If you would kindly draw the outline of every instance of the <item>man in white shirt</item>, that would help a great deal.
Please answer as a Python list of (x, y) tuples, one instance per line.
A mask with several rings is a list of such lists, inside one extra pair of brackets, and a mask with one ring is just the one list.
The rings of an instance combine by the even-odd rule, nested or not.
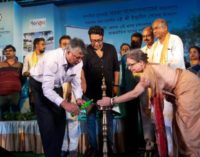
[[(67, 125), (66, 123), (65, 133), (62, 146), (62, 150), (61, 157), (77, 157), (78, 151), (78, 143), (81, 132), (80, 131), (80, 124), (78, 120), (78, 116), (74, 116), (72, 115), (68, 112), (66, 112), (66, 117)], [(63, 85), (63, 98), (70, 102), (76, 102), (74, 94), (72, 91), (71, 83), (69, 82), (65, 82)], [(59, 40), (59, 47), (63, 49), (68, 47), (70, 44), (71, 37), (67, 35), (63, 35)], [(81, 85), (83, 81), (81, 78)]]
[[(150, 106), (148, 100), (147, 90), (140, 95), (140, 103), (141, 111), (142, 123), (143, 127), (144, 139), (146, 143), (146, 150), (152, 150), (154, 146), (155, 141), (154, 138), (154, 128), (152, 122), (151, 115), (149, 114), (150, 112)], [(143, 29), (142, 36), (143, 40), (146, 45), (140, 49), (147, 54), (149, 60), (150, 57), (151, 59), (152, 52), (152, 48), (154, 41), (154, 39), (153, 30), (151, 26), (148, 26)]]
[[(79, 113), (79, 109), (78, 105), (81, 105), (85, 101), (81, 99), (82, 95), (81, 82), (80, 78), (81, 74), (82, 66), (83, 65), (82, 60), (86, 51), (85, 45), (82, 40), (76, 38), (72, 39), (69, 47), (65, 49), (59, 48), (46, 53), (42, 59), (38, 63), (35, 67), (31, 69), (30, 84), (33, 90), (33, 94), (35, 101), (35, 106), (37, 118), (42, 140), (44, 151), (46, 157), (59, 157), (61, 154), (61, 149), (64, 136), (66, 120), (65, 110), (76, 115)], [(72, 86), (72, 92), (74, 93), (76, 100), (76, 104), (68, 102), (62, 98), (62, 86), (64, 82), (71, 82)]]
[(43, 55), (45, 50), (46, 45), (45, 44), (45, 39), (43, 38), (35, 38), (33, 42), (34, 51), (32, 53), (28, 53), (25, 57), (23, 65), (22, 75), (28, 77), (30, 76), (30, 71), (31, 67), (35, 66), (40, 59), (40, 57), (41, 59)]
[(152, 53), (152, 47), (154, 43), (154, 39), (153, 30), (151, 26), (148, 26), (144, 28), (142, 34), (143, 40), (146, 45), (140, 49), (147, 54), (149, 59), (150, 57), (151, 59)]
[[(168, 31), (168, 26), (167, 22), (163, 19), (157, 19), (153, 22), (152, 26), (154, 35), (154, 37), (158, 39), (153, 45), (152, 50), (152, 55), (148, 62), (166, 64), (173, 68), (181, 68), (185, 69), (184, 56), (184, 52), (182, 40), (176, 35), (170, 34)], [(165, 125), (167, 137), (168, 147), (168, 154), (170, 157), (173, 156), (173, 152), (172, 129), (173, 109), (172, 104), (165, 99), (164, 100), (164, 108), (163, 112)]]
[[(25, 56), (23, 64), (22, 75), (26, 77), (29, 77), (30, 75), (30, 69), (35, 66), (36, 66), (37, 62), (42, 58), (45, 50), (46, 45), (45, 43), (45, 39), (43, 38), (35, 38), (33, 42), (33, 47), (34, 51), (31, 53), (29, 53)], [(32, 95), (32, 91), (29, 85), (29, 103), (31, 111), (35, 112), (34, 111), (34, 100)]]
[(168, 31), (168, 26), (167, 22), (163, 19), (158, 19), (154, 21), (152, 25), (153, 29), (154, 37), (158, 39), (154, 44), (152, 48), (153, 53), (152, 56), (152, 62), (156, 63), (167, 64), (171, 67), (176, 68), (181, 68), (185, 69), (184, 56), (184, 50), (182, 40), (177, 35), (171, 34)]

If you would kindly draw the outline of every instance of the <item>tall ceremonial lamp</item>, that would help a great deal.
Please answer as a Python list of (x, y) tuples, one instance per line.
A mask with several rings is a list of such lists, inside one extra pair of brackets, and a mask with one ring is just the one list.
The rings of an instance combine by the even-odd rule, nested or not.
[[(103, 150), (102, 150), (103, 152), (103, 157), (108, 157), (108, 122), (107, 115), (107, 111), (112, 109), (112, 107), (108, 106), (100, 106), (99, 108), (100, 112), (101, 110), (103, 115), (102, 118), (102, 126), (103, 142), (103, 148), (102, 146)], [(105, 78), (103, 75), (101, 90), (102, 88), (102, 97), (105, 97), (106, 95), (106, 87)]]

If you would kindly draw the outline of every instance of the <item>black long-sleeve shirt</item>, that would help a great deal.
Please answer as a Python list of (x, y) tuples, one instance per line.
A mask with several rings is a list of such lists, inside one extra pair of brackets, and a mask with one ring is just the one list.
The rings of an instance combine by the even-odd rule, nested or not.
[(95, 103), (97, 100), (102, 98), (102, 90), (101, 88), (103, 75), (105, 78), (107, 88), (106, 93), (107, 96), (112, 96), (112, 84), (114, 80), (114, 72), (120, 71), (119, 70), (119, 65), (117, 57), (117, 53), (115, 48), (113, 45), (105, 43), (103, 43), (103, 49), (102, 47), (103, 54), (102, 58), (98, 57), (93, 47), (90, 44), (87, 48), (88, 53), (84, 58), (84, 63), (83, 67), (85, 74), (86, 81), (87, 85), (86, 96), (91, 99), (94, 99)]

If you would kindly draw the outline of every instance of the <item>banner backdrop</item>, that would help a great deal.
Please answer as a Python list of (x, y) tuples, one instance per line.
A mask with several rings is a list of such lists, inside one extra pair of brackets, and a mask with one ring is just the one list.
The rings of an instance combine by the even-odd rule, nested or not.
[(33, 42), (35, 38), (37, 38), (41, 37), (45, 39), (46, 45), (46, 49), (47, 51), (55, 48), (54, 41), (54, 17), (55, 19), (54, 12), (55, 6), (52, 4), (48, 4), (46, 5), (37, 6), (31, 7), (23, 8), (23, 25), (22, 23), (23, 29), (23, 49), (22, 51), (24, 56), (28, 53), (33, 51)]
[(7, 3), (1, 3), (0, 8), (0, 61), (3, 58), (2, 53), (1, 54), (3, 47), (4, 49), (5, 45), (13, 43), (13, 11), (14, 13), (13, 8), (13, 3), (11, 2)]
[[(17, 53), (20, 59), (28, 52), (23, 49), (23, 40), (25, 34), (50, 31), (51, 33), (51, 41), (53, 45), (48, 47), (53, 48), (58, 47), (58, 40), (62, 35), (67, 33), (74, 37), (79, 37), (79, 35), (88, 43), (89, 41), (87, 31), (90, 26), (97, 25), (101, 25), (105, 30), (105, 42), (114, 44), (118, 52), (121, 44), (125, 42), (130, 44), (130, 37), (135, 32), (141, 32), (144, 27), (151, 25), (154, 20), (158, 18), (165, 18), (168, 22), (170, 32), (179, 35), (183, 41), (186, 53), (189, 46), (196, 45), (200, 46), (200, 10), (199, 12), (200, 5), (199, 0), (184, 0), (180, 1), (170, 0), (165, 1), (161, 0), (120, 0), (114, 1), (105, 1), (82, 4), (77, 4), (58, 7), (52, 4), (29, 7), (21, 7), (15, 2), (0, 2), (0, 51), (1, 51), (4, 46), (8, 44), (13, 44), (17, 49)], [(69, 31), (70, 28), (76, 29), (76, 31)], [(0, 60), (2, 57), (0, 52), (0, 54)]]
[[(192, 20), (197, 19), (200, 15), (200, 10), (199, 12), (200, 5), (199, 0), (185, 0), (179, 1), (169, 0), (165, 1), (159, 0), (122, 0), (124, 1), (99, 2), (82, 5), (75, 5), (61, 8), (62, 15), (61, 19), (64, 21), (64, 25), (71, 25), (75, 27), (82, 28), (88, 28), (93, 25), (100, 25), (104, 27), (105, 31), (105, 41), (115, 45), (118, 51), (121, 44), (125, 42), (130, 43), (131, 34), (135, 32), (142, 32), (143, 28), (152, 24), (153, 21), (158, 18), (163, 18), (167, 20), (169, 25), (169, 30), (173, 33), (178, 34), (183, 40), (185, 45), (187, 46), (191, 39), (187, 39), (182, 32), (189, 29), (192, 29)], [(199, 43), (200, 35), (190, 44), (200, 45)]]

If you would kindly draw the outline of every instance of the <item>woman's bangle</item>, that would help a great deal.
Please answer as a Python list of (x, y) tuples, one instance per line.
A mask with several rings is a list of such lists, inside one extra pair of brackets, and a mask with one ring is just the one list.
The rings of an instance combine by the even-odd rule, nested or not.
[(113, 107), (113, 98), (110, 99), (110, 103)]
[(115, 97), (114, 97), (110, 99), (110, 103), (113, 107), (115, 103), (114, 102)]

